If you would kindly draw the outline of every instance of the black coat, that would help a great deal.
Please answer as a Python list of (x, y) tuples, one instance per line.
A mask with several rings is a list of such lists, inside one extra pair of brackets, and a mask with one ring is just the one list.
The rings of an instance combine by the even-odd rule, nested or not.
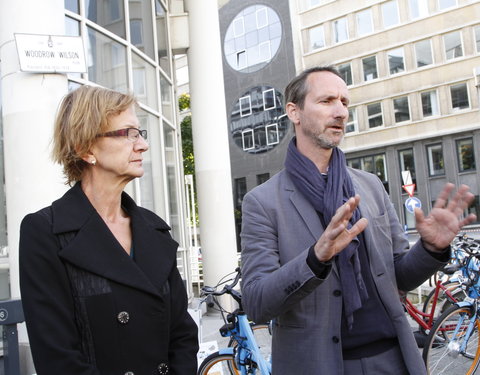
[(155, 214), (138, 206), (126, 193), (122, 193), (122, 206), (130, 215), (133, 238), (134, 261), (130, 258), (105, 224), (77, 183), (60, 199), (41, 211), (26, 216), (22, 222), (20, 236), (20, 283), (23, 306), (34, 362), (38, 375), (148, 375), (159, 374), (192, 375), (196, 373), (197, 327), (187, 311), (187, 300), (184, 285), (176, 266), (176, 252), (178, 244), (170, 237), (168, 225)]

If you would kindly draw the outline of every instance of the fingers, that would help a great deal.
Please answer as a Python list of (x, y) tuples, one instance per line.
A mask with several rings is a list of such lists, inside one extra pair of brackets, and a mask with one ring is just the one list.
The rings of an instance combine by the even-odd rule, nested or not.
[(433, 207), (434, 208), (444, 208), (449, 198), (450, 194), (454, 188), (454, 184), (450, 183), (447, 183), (437, 197), (437, 198)]

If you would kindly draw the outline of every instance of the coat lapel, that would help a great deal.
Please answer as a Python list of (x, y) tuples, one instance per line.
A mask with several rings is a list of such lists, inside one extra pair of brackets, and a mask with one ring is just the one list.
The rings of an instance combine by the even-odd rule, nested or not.
[(61, 198), (53, 204), (54, 233), (59, 234), (67, 232), (75, 232), (74, 238), (58, 253), (60, 257), (78, 267), (116, 282), (136, 288), (161, 297), (161, 288), (168, 276), (170, 270), (175, 261), (176, 243), (160, 231), (155, 227), (155, 223), (145, 220), (140, 209), (125, 193), (122, 197), (122, 202), (132, 219), (133, 245), (137, 262), (133, 261), (123, 249), (86, 197), (78, 183)]

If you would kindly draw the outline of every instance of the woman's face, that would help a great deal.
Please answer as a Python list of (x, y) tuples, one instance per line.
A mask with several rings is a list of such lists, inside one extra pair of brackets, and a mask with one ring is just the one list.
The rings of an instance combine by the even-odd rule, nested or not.
[[(96, 161), (92, 171), (94, 175), (101, 176), (105, 178), (119, 179), (127, 182), (137, 177), (141, 177), (144, 172), (142, 163), (143, 157), (143, 153), (148, 150), (148, 144), (144, 138), (140, 135), (135, 139), (130, 139), (125, 135), (111, 136), (98, 137), (93, 146), (91, 152)], [(106, 132), (112, 132), (118, 130), (132, 128), (139, 129), (139, 121), (136, 114), (133, 106), (115, 116), (109, 117), (109, 127)]]

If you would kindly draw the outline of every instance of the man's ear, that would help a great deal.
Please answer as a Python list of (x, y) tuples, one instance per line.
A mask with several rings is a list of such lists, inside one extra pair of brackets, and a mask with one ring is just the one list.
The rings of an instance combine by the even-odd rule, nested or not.
[(286, 113), (291, 122), (295, 125), (299, 123), (299, 117), (298, 106), (294, 103), (290, 102), (286, 104)]

